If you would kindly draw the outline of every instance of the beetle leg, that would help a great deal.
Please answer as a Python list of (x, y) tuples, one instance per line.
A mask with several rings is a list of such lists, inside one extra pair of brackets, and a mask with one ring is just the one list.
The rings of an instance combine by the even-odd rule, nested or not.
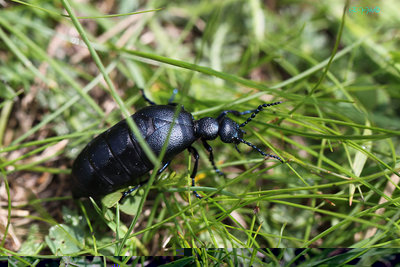
[(238, 147), (236, 143), (235, 146), (235, 148), (240, 154), (241, 152)]
[(124, 192), (122, 196), (119, 201), (120, 204), (122, 204), (122, 201), (129, 195), (134, 191), (138, 189), (146, 183), (145, 181), (144, 183), (142, 183), (136, 186), (135, 187), (128, 190)]
[(173, 92), (169, 100), (168, 99), (168, 104), (172, 104), (173, 100), (174, 102), (175, 97), (178, 92), (178, 89), (175, 88), (173, 91)]
[(245, 122), (240, 125), (240, 127), (243, 127), (244, 126), (254, 118), (259, 112), (263, 110), (263, 108), (272, 106), (277, 105), (283, 103), (282, 101), (279, 101), (277, 102), (265, 104), (262, 104), (257, 107), (257, 109), (249, 110), (241, 112), (234, 110), (228, 110), (222, 111), (218, 117), (217, 118), (218, 121), (222, 119), (224, 117), (229, 113), (231, 113), (236, 116), (239, 116), (252, 113), (251, 117), (248, 118)]
[(142, 94), (142, 96), (146, 102), (147, 102), (151, 105), (156, 105), (156, 103), (150, 100), (145, 94), (143, 89), (140, 89), (140, 90)]
[(225, 110), (224, 112), (223, 110), (217, 118), (218, 121), (222, 119), (224, 117), (229, 113), (231, 113), (236, 116), (239, 116), (252, 113), (256, 111), (257, 110), (249, 110), (241, 112), (240, 111), (232, 110)]
[(159, 175), (170, 165), (171, 161), (172, 160), (170, 160), (166, 162), (163, 167), (162, 167), (157, 171), (157, 175)]
[[(138, 189), (146, 183), (148, 182), (146, 181), (124, 192), (119, 202), (121, 205), (123, 200), (124, 199), (130, 194), (134, 191)], [(171, 160), (165, 163), (164, 166), (157, 171), (157, 175), (161, 174), (170, 164), (171, 162)]]
[[(191, 147), (188, 147), (189, 152), (192, 154), (195, 159), (195, 161), (192, 173), (190, 177), (191, 177), (192, 182), (192, 186), (195, 186), (195, 177), (197, 173), (199, 157), (199, 155), (197, 151), (194, 147), (190, 146)], [(202, 197), (195, 191), (193, 191), (194, 195), (198, 198), (201, 199)]]
[(202, 139), (203, 145), (208, 152), (209, 152), (209, 160), (211, 163), (214, 169), (217, 174), (226, 178), (226, 176), (222, 171), (217, 168), (215, 163), (214, 161), (213, 150), (211, 146), (205, 141), (207, 140)]

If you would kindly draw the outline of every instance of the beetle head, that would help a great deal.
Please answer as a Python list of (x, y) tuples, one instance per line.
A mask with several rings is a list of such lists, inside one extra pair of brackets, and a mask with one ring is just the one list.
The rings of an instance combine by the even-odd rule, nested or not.
[(223, 142), (228, 143), (233, 143), (235, 144), (235, 148), (240, 152), (237, 146), (239, 143), (243, 143), (251, 147), (262, 155), (266, 157), (271, 157), (276, 159), (282, 162), (283, 163), (284, 162), (281, 158), (277, 156), (272, 154), (268, 154), (264, 152), (260, 149), (251, 143), (247, 141), (242, 138), (243, 136), (246, 132), (240, 128), (245, 126), (252, 119), (248, 119), (245, 124), (244, 122), (240, 125), (231, 119), (225, 117), (221, 120), (220, 121), (218, 134)]
[(196, 137), (205, 140), (214, 140), (219, 136), (222, 142), (227, 143), (234, 143), (237, 150), (240, 152), (237, 147), (238, 143), (243, 143), (251, 147), (262, 155), (266, 157), (271, 157), (277, 159), (283, 163), (282, 159), (276, 155), (268, 154), (249, 142), (243, 139), (243, 136), (246, 132), (240, 128), (245, 126), (247, 123), (251, 121), (254, 116), (252, 116), (244, 123), (240, 125), (231, 119), (226, 117), (216, 119), (209, 117), (202, 118), (194, 122), (194, 128)]
[(229, 118), (225, 117), (226, 118), (223, 118), (219, 125), (219, 129), (218, 133), (221, 139), (224, 143), (233, 143), (237, 144), (240, 143), (239, 139), (242, 139), (244, 131), (241, 130), (239, 126), (236, 122)]

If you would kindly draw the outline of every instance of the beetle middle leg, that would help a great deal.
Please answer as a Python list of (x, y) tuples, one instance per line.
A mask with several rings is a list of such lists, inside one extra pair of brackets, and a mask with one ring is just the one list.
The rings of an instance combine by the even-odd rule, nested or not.
[[(198, 151), (193, 147), (191, 145), (189, 148), (188, 146), (188, 151), (192, 154), (195, 159), (195, 161), (192, 173), (190, 177), (191, 177), (192, 182), (192, 186), (195, 186), (195, 177), (197, 173), (199, 157)], [(193, 193), (197, 198), (202, 199), (202, 197), (195, 191), (193, 191)]]
[(226, 178), (226, 175), (222, 171), (218, 169), (214, 161), (213, 150), (211, 146), (205, 141), (207, 140), (202, 139), (202, 142), (204, 147), (209, 153), (209, 160), (211, 163), (214, 169), (217, 174)]

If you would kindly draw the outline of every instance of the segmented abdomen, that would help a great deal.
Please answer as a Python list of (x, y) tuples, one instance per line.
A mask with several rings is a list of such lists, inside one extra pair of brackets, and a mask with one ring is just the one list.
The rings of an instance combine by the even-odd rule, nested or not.
[[(76, 196), (89, 196), (102, 195), (114, 191), (120, 187), (128, 184), (135, 185), (141, 182), (139, 178), (152, 169), (152, 165), (147, 159), (139, 144), (134, 137), (125, 119), (98, 136), (86, 146), (76, 159), (73, 165), (72, 172), (74, 179), (74, 187), (73, 191)], [(135, 123), (142, 124), (139, 120)]]
[[(143, 151), (126, 122), (126, 120), (122, 120), (111, 128), (101, 134), (88, 144), (78, 156), (74, 163), (72, 168), (73, 184), (73, 192), (75, 197), (86, 196), (98, 196), (106, 194), (116, 190), (121, 187), (128, 185), (135, 186), (142, 182), (146, 177), (140, 178), (145, 174), (154, 168)], [(169, 130), (174, 117), (175, 110), (175, 106), (167, 105), (157, 105), (143, 108), (133, 115), (131, 117), (135, 122), (146, 141), (155, 154), (159, 155), (166, 140), (170, 131), (169, 140), (164, 157), (163, 162), (164, 163), (170, 160), (177, 154), (188, 148), (196, 139), (193, 128), (193, 116), (182, 108), (171, 131)]]

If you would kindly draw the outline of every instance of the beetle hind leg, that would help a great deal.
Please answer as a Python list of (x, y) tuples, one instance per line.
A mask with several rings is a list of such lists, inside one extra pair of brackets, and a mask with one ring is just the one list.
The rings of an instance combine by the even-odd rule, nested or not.
[(171, 161), (172, 160), (170, 160), (166, 162), (163, 167), (162, 167), (157, 171), (157, 175), (159, 175), (170, 165)]
[[(122, 204), (122, 201), (129, 195), (133, 192), (138, 189), (146, 183), (147, 183), (147, 181), (138, 185), (133, 188), (129, 189), (123, 193), (122, 197), (120, 198), (119, 203)], [(170, 165), (171, 161), (172, 160), (168, 161), (157, 171), (157, 175), (161, 174), (169, 165)]]
[(123, 200), (129, 195), (133, 192), (138, 189), (146, 183), (142, 183), (138, 185), (133, 188), (131, 188), (124, 192), (122, 196), (119, 201), (120, 204), (122, 204)]

